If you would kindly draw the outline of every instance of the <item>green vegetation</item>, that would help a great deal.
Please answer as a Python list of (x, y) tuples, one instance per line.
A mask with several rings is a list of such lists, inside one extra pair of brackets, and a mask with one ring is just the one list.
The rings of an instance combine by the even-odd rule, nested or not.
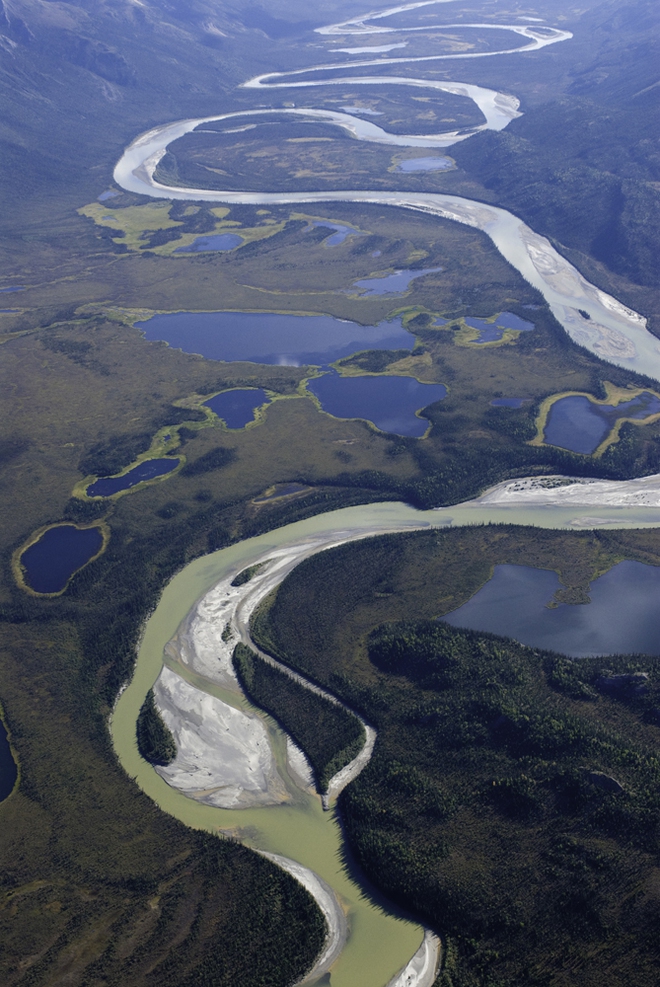
[(336, 366), (340, 371), (356, 369), (363, 373), (381, 373), (393, 364), (410, 356), (410, 352), (406, 350), (377, 350), (363, 351), (337, 361)]
[(138, 717), (136, 728), (136, 735), (139, 752), (144, 759), (155, 765), (167, 765), (173, 761), (177, 752), (175, 740), (162, 718), (155, 704), (153, 689), (150, 689), (146, 696)]
[(235, 449), (231, 448), (220, 448), (210, 450), (191, 463), (186, 464), (181, 471), (186, 477), (196, 476), (218, 470), (228, 466), (237, 459)]
[(415, 533), (369, 539), (324, 552), (302, 563), (285, 581), (253, 632), (293, 667), (314, 678), (367, 717), (379, 731), (372, 763), (341, 796), (340, 811), (352, 849), (367, 874), (387, 895), (450, 936), (453, 969), (440, 982), (447, 987), (482, 987), (486, 984), (569, 985), (578, 973), (585, 985), (655, 984), (658, 958), (657, 940), (651, 930), (660, 906), (654, 878), (660, 841), (658, 739), (660, 659), (639, 656), (573, 661), (486, 634), (459, 631), (430, 619), (454, 609), (473, 594), (501, 561), (557, 569), (564, 587), (556, 596), (569, 603), (586, 601), (589, 582), (624, 557), (660, 565), (660, 533), (655, 531), (570, 533), (499, 526)]
[[(510, 347), (455, 347), (452, 332), (430, 329), (431, 313), (455, 320), (509, 309), (524, 317), (541, 300), (474, 229), (375, 205), (328, 204), (323, 215), (364, 232), (335, 247), (288, 208), (210, 207), (204, 203), (158, 203), (124, 192), (102, 202), (122, 146), (160, 121), (256, 107), (265, 93), (235, 88), (253, 73), (308, 65), (309, 4), (268, 0), (278, 16), (219, 3), (111, 5), (72, 0), (63, 4), (20, 4), (0, 13), (0, 32), (10, 54), (3, 62), (0, 245), (4, 286), (25, 285), (2, 316), (0, 379), (0, 690), (21, 768), (21, 786), (1, 806), (0, 978), (11, 986), (87, 983), (279, 987), (300, 977), (322, 941), (322, 918), (305, 892), (280, 870), (232, 843), (189, 831), (158, 812), (116, 765), (105, 727), (118, 689), (132, 670), (140, 626), (172, 573), (196, 555), (319, 511), (398, 496), (426, 505), (451, 503), (503, 478), (531, 472), (587, 473), (615, 477), (649, 474), (660, 469), (660, 426), (623, 426), (620, 442), (597, 461), (526, 446), (538, 407), (548, 395), (574, 389), (602, 396), (602, 374), (619, 386), (652, 384), (603, 365), (570, 344), (543, 307), (534, 314), (536, 329)], [(294, 127), (272, 155), (259, 134), (238, 149), (232, 163), (254, 181), (329, 188), (351, 186), (446, 191), (504, 204), (562, 244), (588, 277), (653, 318), (656, 176), (650, 107), (658, 74), (651, 45), (657, 14), (640, 0), (625, 4), (597, 4), (580, 15), (558, 4), (575, 39), (536, 56), (499, 59), (470, 60), (470, 79), (516, 93), (526, 114), (507, 131), (458, 144), (459, 168), (448, 173), (394, 174), (392, 150), (339, 138), (301, 143)], [(204, 310), (322, 312), (372, 325), (395, 313), (388, 297), (351, 298), (343, 292), (354, 280), (418, 262), (444, 271), (413, 285), (409, 298), (418, 345), (405, 371), (451, 388), (424, 442), (386, 439), (357, 422), (333, 420), (296, 395), (307, 368), (211, 363), (144, 340), (127, 323), (129, 312)], [(238, 386), (263, 387), (292, 400), (273, 402), (259, 427), (229, 438), (218, 428), (176, 427), (190, 470), (109, 503), (70, 497), (87, 475), (114, 475), (145, 454), (159, 429), (178, 423), (172, 403)], [(614, 847), (627, 880), (607, 886), (623, 903), (603, 919), (613, 931), (607, 948), (566, 959), (572, 978), (644, 981), (642, 953), (657, 922), (654, 861)], [(398, 611), (391, 577), (398, 563), (377, 556), (368, 577), (379, 575), (364, 633), (387, 620), (423, 618), (471, 592), (497, 558), (552, 563), (550, 544), (538, 532), (523, 551), (505, 532), (498, 552), (481, 555), (481, 533), (451, 543), (467, 555), (444, 560), (450, 583), (428, 570), (428, 585), (445, 594), (428, 612), (408, 595)], [(107, 551), (76, 575), (60, 599), (30, 598), (12, 581), (11, 557), (32, 532), (63, 520), (89, 524), (103, 518), (112, 532)], [(335, 86), (325, 104), (322, 89), (296, 91), (298, 105), (364, 105), (388, 130), (424, 133), (449, 117), (459, 129), (475, 123), (475, 108), (464, 99)], [(571, 548), (590, 539), (557, 542), (567, 597), (583, 597), (590, 574), (629, 551), (652, 561), (654, 536), (598, 536), (584, 558)], [(344, 667), (350, 622), (328, 623), (316, 604), (311, 612), (325, 630), (315, 643), (321, 656), (340, 635), (327, 672), (352, 701), (366, 704), (372, 684), (393, 678), (362, 658)], [(638, 715), (621, 700), (578, 698), (596, 686), (558, 665), (548, 674), (583, 711), (594, 702), (608, 719)], [(597, 837), (587, 851), (550, 849), (546, 864), (585, 882), (611, 837)], [(200, 234), (235, 230), (248, 243), (226, 254), (173, 254)], [(306, 486), (296, 497), (253, 502), (264, 490), (294, 481)], [(521, 410), (490, 408), (493, 396), (529, 397)], [(447, 949), (447, 964), (465, 970), (465, 939)], [(418, 805), (445, 805), (416, 780)], [(527, 931), (531, 950), (549, 934), (541, 927)], [(182, 147), (161, 166), (188, 167)], [(397, 366), (368, 356), (364, 369)], [(392, 705), (401, 748), (409, 741)], [(453, 40), (435, 38), (430, 44), (452, 51)], [(656, 729), (640, 717), (643, 740)], [(401, 689), (419, 690), (405, 678), (395, 677)], [(327, 136), (306, 125), (304, 136)]]
[(260, 563), (248, 567), (237, 574), (237, 575), (231, 582), (231, 586), (236, 587), (243, 585), (250, 581), (264, 566), (267, 563)]
[(274, 716), (307, 755), (312, 766), (317, 787), (322, 794), (326, 791), (330, 779), (359, 753), (365, 742), (364, 730), (358, 718), (337, 705), (304, 687), (290, 676), (266, 662), (247, 646), (238, 643), (233, 654), (234, 666), (246, 694), (259, 706)]

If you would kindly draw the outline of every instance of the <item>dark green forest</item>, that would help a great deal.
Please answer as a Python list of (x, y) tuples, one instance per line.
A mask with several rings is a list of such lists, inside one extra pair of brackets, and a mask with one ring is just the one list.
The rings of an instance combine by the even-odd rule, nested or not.
[(660, 761), (660, 659), (642, 655), (572, 660), (490, 635), (458, 630), (433, 619), (461, 604), (489, 577), (493, 564), (506, 561), (558, 569), (563, 585), (558, 598), (584, 604), (590, 580), (624, 557), (660, 564), (660, 536), (654, 532), (567, 533), (490, 525), (481, 528), (377, 537), (325, 552), (303, 563), (285, 580), (259, 630), (281, 659), (319, 681), (372, 722), (379, 733), (372, 762), (339, 799), (339, 812), (355, 859), (381, 891), (449, 937), (449, 962), (439, 982), (447, 987), (481, 987), (492, 984), (569, 985), (578, 977), (586, 984), (655, 984), (660, 958), (657, 941)]
[(260, 707), (273, 715), (284, 729), (307, 755), (312, 766), (318, 791), (324, 794), (331, 778), (358, 754), (365, 742), (364, 730), (358, 718), (332, 702), (306, 688), (281, 671), (266, 662), (247, 646), (239, 643), (234, 650), (233, 659), (235, 669), (246, 694)]
[(150, 689), (140, 710), (136, 727), (136, 733), (139, 752), (144, 759), (155, 765), (168, 765), (176, 756), (176, 744), (174, 738), (164, 722), (155, 704), (153, 689)]

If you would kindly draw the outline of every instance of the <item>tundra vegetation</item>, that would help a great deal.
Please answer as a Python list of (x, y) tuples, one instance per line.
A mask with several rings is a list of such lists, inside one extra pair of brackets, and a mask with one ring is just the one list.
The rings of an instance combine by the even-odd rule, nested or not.
[[(188, 830), (160, 812), (117, 767), (106, 728), (113, 701), (133, 668), (140, 628), (170, 577), (192, 558), (301, 517), (355, 503), (400, 497), (425, 506), (456, 502), (509, 475), (558, 472), (623, 478), (660, 470), (660, 425), (622, 426), (619, 440), (599, 459), (529, 445), (539, 404), (552, 394), (576, 390), (604, 398), (604, 383), (649, 388), (653, 383), (599, 362), (570, 343), (535, 293), (475, 230), (401, 210), (337, 202), (305, 217), (291, 208), (154, 202), (112, 187), (113, 164), (130, 139), (164, 121), (253, 108), (265, 94), (236, 87), (252, 74), (309, 65), (310, 7), (299, 0), (269, 0), (267, 9), (203, 0), (171, 7), (78, 0), (48, 5), (0, 4), (2, 46), (0, 270), (6, 312), (0, 312), (0, 698), (20, 766), (20, 785), (0, 806), (1, 982), (24, 987), (76, 984), (283, 987), (301, 976), (322, 943), (323, 919), (306, 892), (283, 872), (236, 844)], [(624, 779), (625, 797), (582, 785), (574, 817), (552, 802), (551, 769), (519, 766), (515, 746), (500, 746), (484, 726), (494, 779), (528, 777), (534, 812), (518, 819), (477, 785), (468, 746), (464, 778), (452, 753), (432, 754), (436, 725), (411, 725), (406, 709), (432, 715), (448, 696), (371, 663), (362, 636), (356, 657), (344, 641), (328, 668), (305, 671), (328, 685), (375, 720), (381, 736), (372, 767), (343, 798), (354, 846), (369, 868), (392, 861), (392, 894), (413, 907), (411, 884), (420, 877), (420, 914), (431, 915), (426, 872), (415, 847), (440, 826), (438, 806), (465, 799), (465, 841), (438, 862), (461, 858), (462, 891), (486, 933), (450, 928), (459, 977), (506, 977), (521, 959), (498, 960), (487, 871), (482, 895), (475, 875), (495, 846), (515, 870), (507, 834), (512, 826), (529, 864), (519, 883), (558, 880), (558, 890), (594, 900), (567, 964), (585, 983), (647, 979), (657, 913), (650, 835), (634, 821), (646, 791), (645, 745), (653, 749), (655, 728), (636, 712), (638, 699), (575, 698), (582, 688), (566, 665), (551, 674), (571, 681), (568, 693), (551, 684), (545, 657), (491, 641), (520, 668), (516, 712), (534, 697), (558, 704), (552, 716), (604, 722), (635, 755), (612, 775)], [(652, 42), (658, 11), (646, 0), (589, 4), (580, 16), (560, 1), (554, 6), (575, 39), (536, 56), (469, 60), (471, 80), (519, 95), (525, 115), (501, 134), (483, 134), (451, 150), (458, 167), (448, 172), (394, 173), (391, 153), (327, 133), (291, 128), (270, 163), (277, 188), (316, 183), (327, 151), (324, 188), (339, 187), (352, 168), (351, 184), (446, 191), (505, 205), (555, 241), (587, 276), (642, 312), (657, 333), (657, 149), (650, 134), (657, 58)], [(132, 324), (154, 311), (221, 310), (324, 313), (370, 325), (400, 313), (418, 339), (413, 354), (360, 354), (341, 365), (344, 372), (399, 372), (447, 385), (449, 396), (429, 411), (431, 431), (425, 440), (407, 440), (322, 414), (300, 389), (314, 368), (215, 363), (144, 340)], [(104, 521), (112, 532), (106, 552), (77, 574), (59, 599), (29, 598), (13, 581), (10, 557), (36, 529), (66, 521)], [(470, 104), (446, 95), (431, 105), (402, 90), (332, 87), (328, 108), (361, 101), (387, 129), (425, 131), (448, 116), (460, 127), (475, 123)], [(144, 454), (164, 426), (177, 426), (186, 467), (164, 480), (109, 502), (70, 496), (87, 475), (115, 475)], [(618, 553), (653, 562), (654, 535), (562, 536), (561, 566), (568, 593), (583, 594), (589, 574)], [(258, 426), (230, 436), (186, 406), (228, 387), (263, 387), (276, 396)], [(503, 346), (461, 347), (452, 329), (433, 329), (435, 318), (488, 317), (506, 309), (534, 322), (536, 329)], [(443, 606), (416, 609), (392, 592), (400, 563), (389, 555), (389, 567), (358, 566), (380, 580), (364, 635), (382, 625), (428, 618)], [(411, 266), (444, 268), (418, 280), (402, 298), (349, 294), (355, 280)], [(468, 533), (464, 565), (445, 560), (449, 595), (484, 581), (486, 561), (469, 546), (484, 534)], [(381, 821), (397, 848), (404, 839), (412, 857), (405, 875), (379, 829), (370, 852), (359, 820), (367, 796), (385, 809)], [(255, 183), (266, 182), (263, 133), (250, 131), (231, 166), (249, 165)], [(507, 535), (508, 559), (543, 563), (549, 535)], [(226, 253), (174, 253), (200, 235), (236, 231), (244, 244)], [(558, 954), (561, 895), (555, 913), (531, 928), (540, 940), (537, 963)], [(398, 810), (395, 761), (430, 778)], [(201, 145), (172, 148), (178, 169), (216, 167)], [(332, 247), (310, 217), (346, 223), (361, 232)], [(630, 834), (604, 830), (608, 800), (632, 810)], [(515, 887), (504, 882), (502, 915), (517, 950)], [(485, 659), (469, 642), (456, 647), (459, 703), (465, 667)], [(343, 632), (315, 608), (321, 656)], [(535, 811), (559, 841), (529, 849)], [(431, 767), (407, 762), (415, 729), (423, 737)], [(295, 498), (261, 499), (264, 490), (294, 481), (305, 486)], [(355, 15), (355, 3), (333, 0), (324, 20)], [(492, 398), (528, 398), (520, 409), (492, 408)], [(582, 574), (576, 545), (592, 545)], [(471, 832), (484, 857), (467, 850)], [(434, 38), (448, 53), (456, 42)]]

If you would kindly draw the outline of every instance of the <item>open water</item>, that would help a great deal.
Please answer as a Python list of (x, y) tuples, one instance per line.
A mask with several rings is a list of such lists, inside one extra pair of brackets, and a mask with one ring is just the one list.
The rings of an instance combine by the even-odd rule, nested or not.
[(615, 566), (591, 584), (589, 604), (549, 606), (560, 584), (557, 572), (518, 565), (496, 565), (491, 579), (465, 604), (442, 619), (453, 626), (489, 632), (513, 638), (526, 645), (555, 651), (574, 657), (628, 653), (660, 654), (660, 568), (626, 560)]

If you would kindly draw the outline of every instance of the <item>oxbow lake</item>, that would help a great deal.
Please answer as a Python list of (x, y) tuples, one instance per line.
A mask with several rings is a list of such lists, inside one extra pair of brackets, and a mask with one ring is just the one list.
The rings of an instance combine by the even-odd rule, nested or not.
[(582, 605), (561, 604), (553, 608), (548, 607), (560, 585), (559, 578), (554, 571), (509, 564), (495, 566), (493, 576), (468, 602), (442, 619), (453, 626), (492, 633), (513, 638), (528, 646), (551, 650), (573, 657), (627, 653), (660, 654), (660, 568), (625, 559), (594, 581), (589, 591), (591, 603)]
[(56, 593), (63, 590), (71, 576), (80, 569), (99, 552), (103, 544), (103, 535), (98, 527), (80, 529), (71, 524), (61, 524), (49, 529), (41, 535), (39, 539), (22, 553), (20, 561), (25, 571), (25, 579), (28, 586), (38, 593)]
[(162, 340), (185, 352), (201, 354), (204, 358), (225, 361), (246, 361), (267, 364), (299, 366), (304, 365), (326, 365), (363, 349), (413, 349), (415, 337), (404, 329), (399, 318), (382, 322), (375, 326), (366, 326), (324, 315), (306, 316), (263, 313), (223, 312), (201, 313), (182, 312), (157, 315), (144, 322), (136, 323), (148, 340)]
[(334, 371), (309, 381), (307, 388), (318, 397), (323, 410), (338, 418), (367, 420), (383, 431), (405, 436), (422, 437), (430, 425), (428, 421), (415, 414), (421, 410), (446, 396), (446, 388), (441, 384), (423, 384), (411, 377), (388, 375), (342, 377)]
[(610, 432), (620, 418), (643, 419), (651, 415), (660, 413), (660, 399), (649, 392), (644, 392), (629, 401), (614, 405), (598, 404), (583, 395), (574, 395), (561, 398), (554, 403), (550, 410), (544, 432), (544, 441), (548, 444), (563, 448), (576, 453), (589, 454), (593, 453)]
[(161, 458), (144, 461), (122, 476), (108, 477), (101, 477), (87, 487), (86, 494), (90, 497), (108, 497), (121, 491), (129, 489), (141, 482), (164, 476), (173, 471), (179, 464), (180, 460), (172, 458)]

